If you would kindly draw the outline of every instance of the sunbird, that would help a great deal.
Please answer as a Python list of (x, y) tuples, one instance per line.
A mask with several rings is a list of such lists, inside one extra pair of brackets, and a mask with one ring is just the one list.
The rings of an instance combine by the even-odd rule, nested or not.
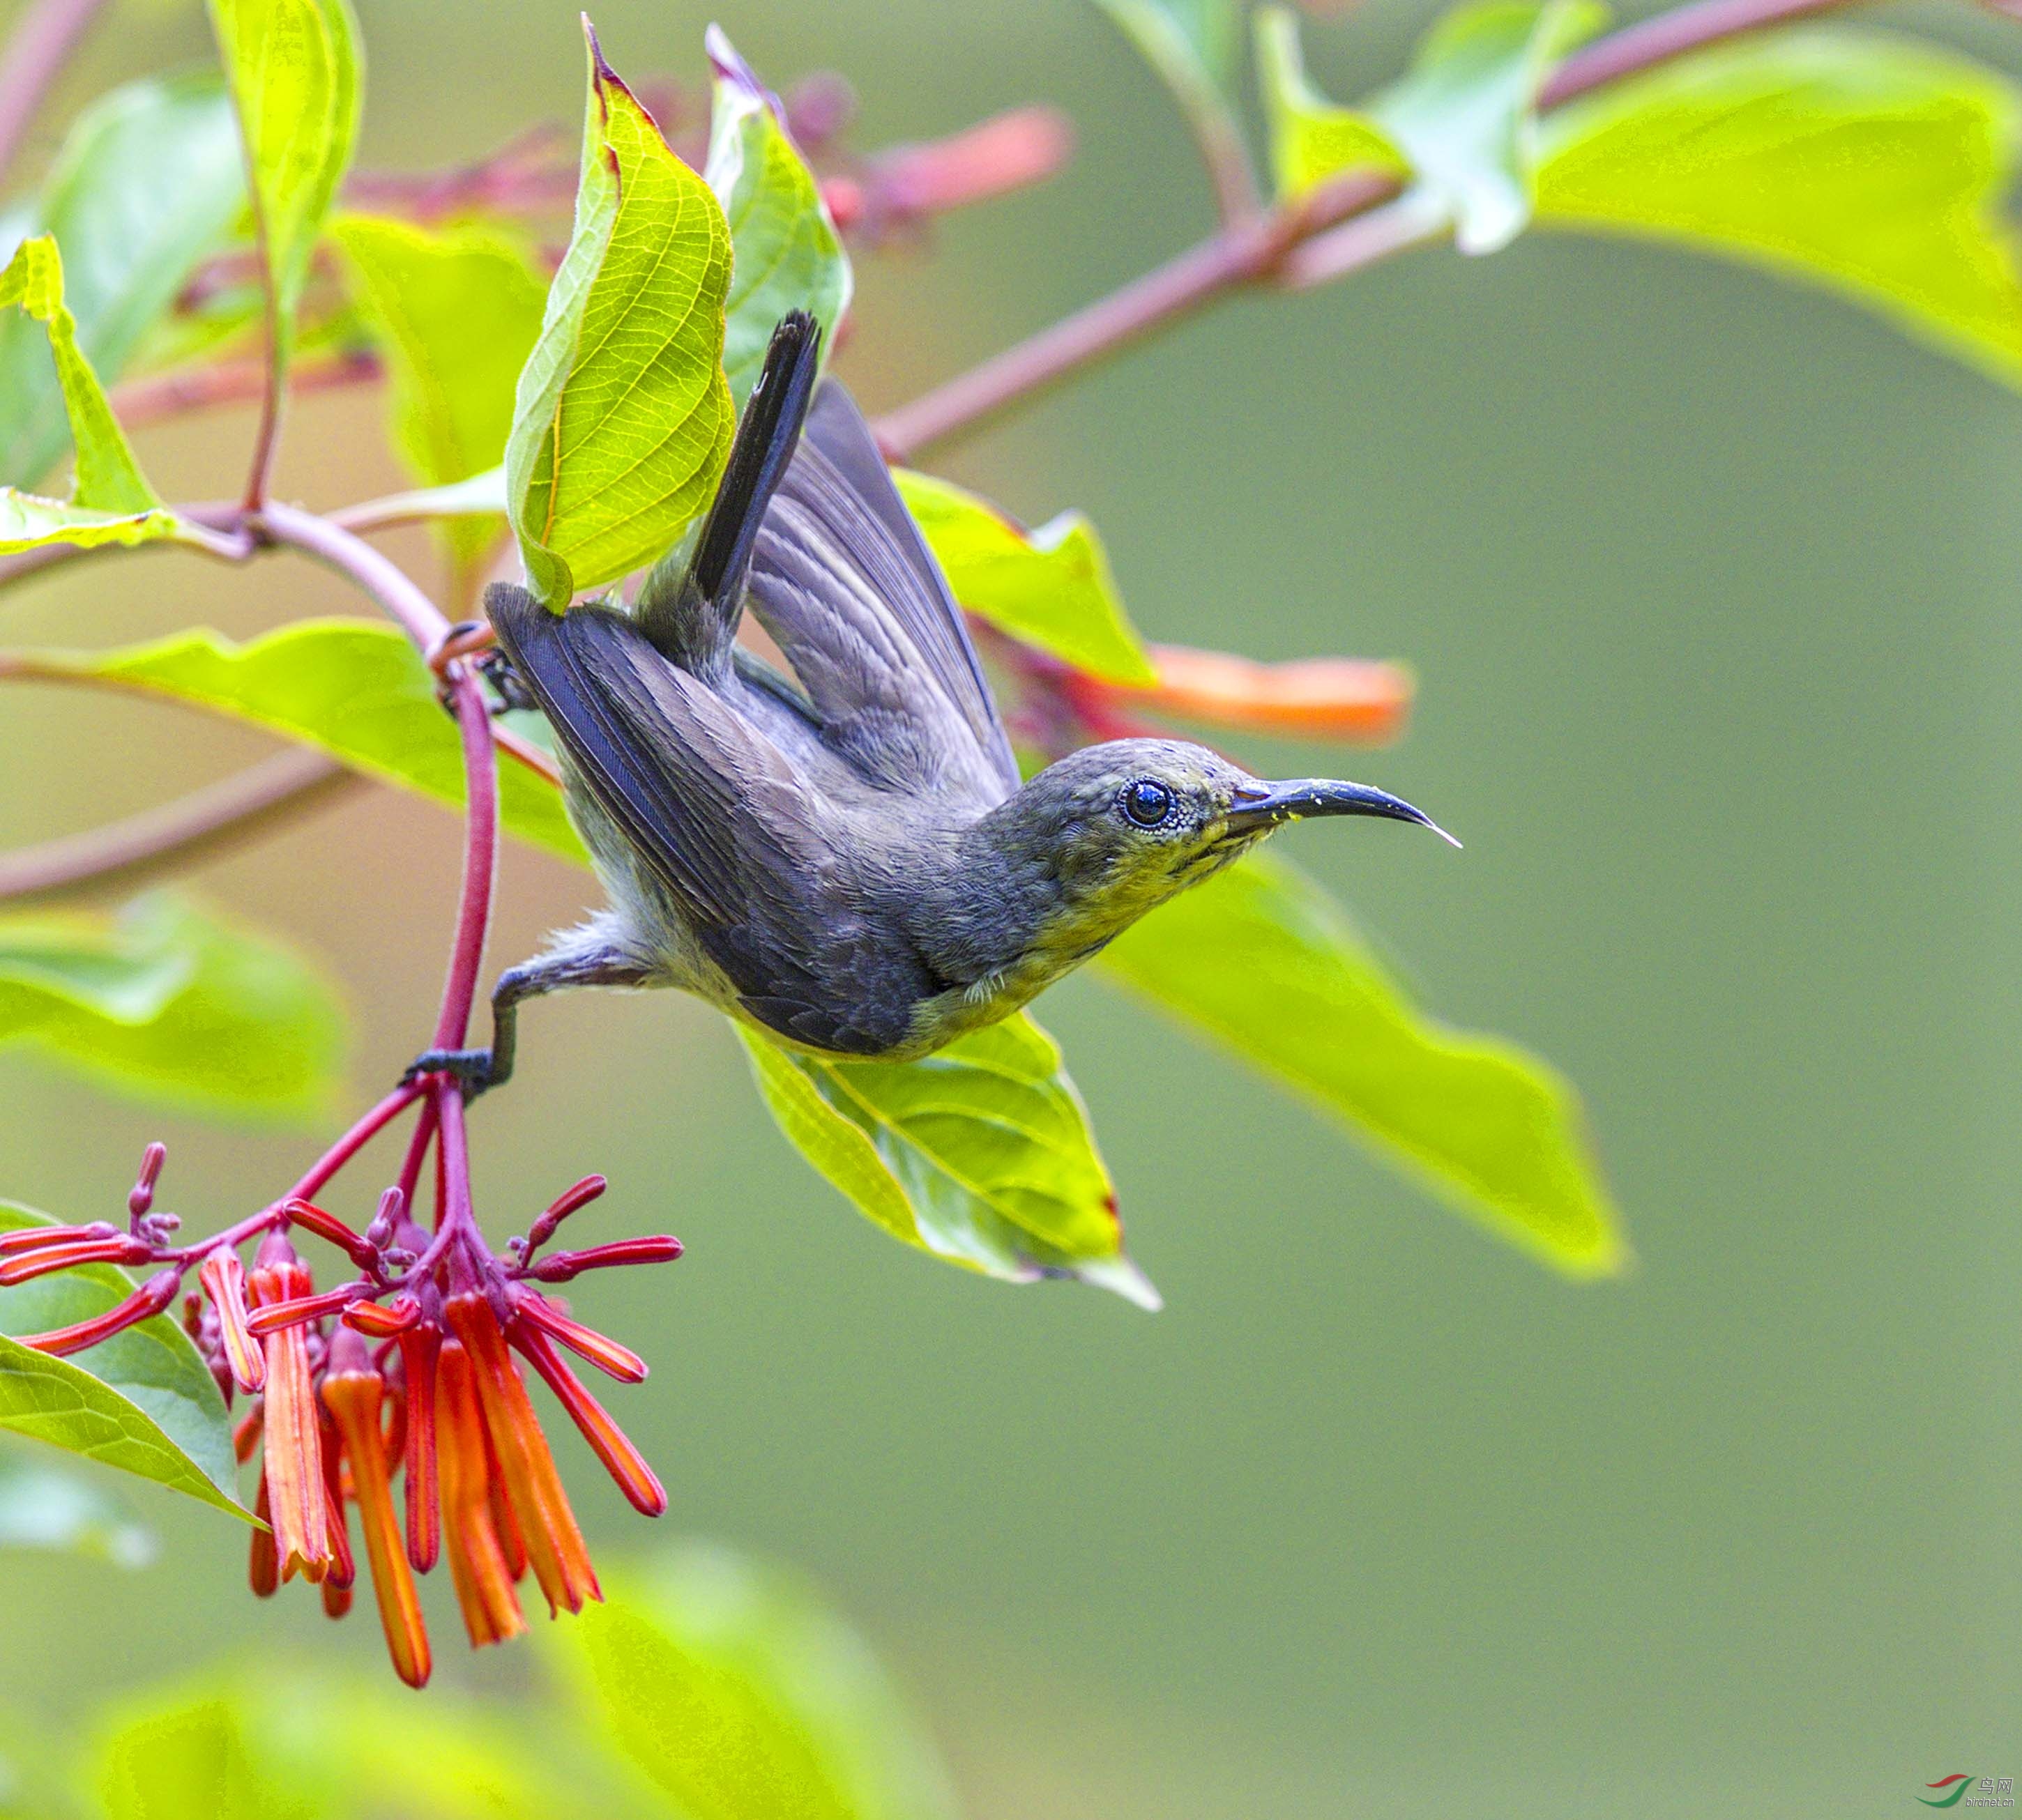
[[(484, 604), (506, 660), (553, 725), (568, 805), (609, 903), (496, 982), (490, 1049), (429, 1051), (407, 1072), (451, 1071), (472, 1095), (506, 1081), (513, 1068), (517, 1007), (524, 999), (567, 987), (681, 987), (794, 1048), (839, 1057), (911, 1060), (1016, 1011), (1153, 908), (1221, 870), (1290, 819), (1338, 815), (1381, 817), (1440, 829), (1414, 806), (1375, 787), (1324, 779), (1264, 782), (1203, 746), (1174, 739), (1126, 739), (1079, 749), (1023, 782), (987, 681), (943, 574), (902, 502), (868, 425), (840, 383), (817, 378), (820, 330), (798, 312), (778, 324), (708, 515), (677, 585), (645, 586), (635, 610), (591, 603), (556, 613), (518, 585), (492, 585)], [(746, 605), (786, 658), (790, 677), (735, 642)]]

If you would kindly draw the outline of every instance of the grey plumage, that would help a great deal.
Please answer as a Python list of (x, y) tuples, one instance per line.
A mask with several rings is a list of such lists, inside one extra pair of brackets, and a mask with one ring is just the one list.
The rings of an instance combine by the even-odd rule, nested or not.
[[(498, 982), (494, 1050), (424, 1056), (415, 1068), (454, 1067), (474, 1091), (504, 1079), (513, 1065), (513, 1009), (520, 998), (568, 985), (676, 986), (799, 1046), (836, 1055), (910, 1060), (1015, 1009), (1159, 902), (1221, 866), (1294, 813), (1360, 813), (1424, 822), (1418, 812), (1378, 790), (1328, 782), (1268, 786), (1206, 749), (1176, 740), (1126, 740), (1075, 753), (1023, 786), (985, 676), (942, 574), (900, 501), (868, 427), (838, 383), (815, 384), (818, 334), (806, 317), (783, 322), (746, 412), (717, 502), (681, 574), (650, 582), (634, 612), (597, 604), (553, 615), (522, 589), (496, 585), (486, 602), (501, 647), (554, 724), (570, 808), (605, 884), (610, 906)], [(732, 644), (746, 606), (781, 650), (790, 677)]]

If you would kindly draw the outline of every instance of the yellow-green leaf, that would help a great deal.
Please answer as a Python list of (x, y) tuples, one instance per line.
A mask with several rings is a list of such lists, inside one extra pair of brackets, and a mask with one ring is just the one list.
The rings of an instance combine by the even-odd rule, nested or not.
[(786, 313), (797, 308), (811, 313), (831, 340), (852, 291), (850, 264), (812, 173), (794, 145), (772, 99), (720, 30), (712, 27), (706, 42), (715, 75), (711, 135), (705, 174), (727, 217), (734, 253), (728, 298), (723, 366), (733, 398), (740, 410), (757, 377), (772, 331)]
[(574, 593), (602, 585), (659, 558), (709, 503), (729, 450), (735, 416), (721, 365), (731, 257), (728, 227), (709, 184), (671, 151), (650, 116), (603, 60), (592, 38), (589, 105), (574, 233), (549, 294), (541, 337), (520, 375), (506, 465), (512, 516), (531, 586), (552, 608), (562, 610)]
[(1626, 1258), (1612, 1204), (1587, 1145), (1580, 1108), (1571, 1089), (1546, 1064), (1503, 1040), (1450, 1030), (1420, 1014), (1326, 893), (1287, 865), (1261, 856), (1246, 861), (1174, 899), (1111, 944), (1100, 963), (1111, 974), (1277, 1078), (1301, 1089), (1454, 1205), (1570, 1275), (1590, 1276), (1619, 1271)]
[(1159, 1305), (1155, 1291), (1124, 1255), (1113, 1187), (1057, 1045), (1022, 1013), (962, 1036), (930, 1056), (911, 1063), (841, 1060), (787, 1049), (740, 1024), (737, 1027), (763, 1097), (783, 1131), (818, 1171), (885, 1231), (947, 1260), (1009, 1281), (1062, 1275), (1099, 1284), (1148, 1308)]
[(239, 119), (251, 181), (257, 226), (273, 304), (276, 332), (271, 357), (284, 374), (293, 343), (295, 310), (317, 241), (352, 157), (360, 108), (362, 72), (357, 29), (347, 0), (209, 0), (211, 19)]
[(1426, 195), (1438, 202), (1452, 222), (1455, 245), (1465, 253), (1495, 251), (1516, 237), (1530, 220), (1538, 93), (1558, 61), (1604, 23), (1607, 10), (1596, 0), (1479, 0), (1444, 15), (1424, 40), (1406, 77), (1372, 100), (1369, 110), (1403, 148)]
[(952, 593), (962, 607), (1002, 631), (1092, 675), (1122, 684), (1148, 684), (1156, 680), (1154, 668), (1125, 610), (1102, 545), (1089, 522), (1079, 512), (1064, 512), (1035, 530), (1027, 531), (982, 498), (933, 476), (902, 469), (894, 473), (902, 496), (947, 575)]
[[(163, 316), (198, 261), (217, 247), (244, 206), (245, 179), (237, 128), (229, 99), (215, 72), (203, 71), (131, 82), (100, 98), (78, 117), (31, 210), (24, 232), (50, 234), (63, 253), (67, 305), (75, 319), (77, 345), (104, 383), (117, 380), (143, 336)], [(62, 393), (37, 327), (24, 316), (0, 318), (0, 480), (26, 487), (41, 483), (70, 439)], [(12, 256), (12, 239), (0, 234), (0, 253)]]
[[(491, 229), (473, 225), (436, 232), (383, 217), (341, 217), (331, 228), (352, 279), (353, 291), (389, 367), (394, 440), (417, 480), (432, 488), (461, 482), (500, 466), (513, 423), (516, 379), (540, 334), (546, 288), (522, 250)], [(444, 525), (444, 534), (456, 560), (465, 565), (481, 557), (498, 532), (480, 517), (456, 517)]]
[[(59, 680), (92, 681), (156, 694), (234, 716), (323, 750), (351, 767), (457, 807), (464, 801), (464, 771), (455, 725), (440, 708), (429, 669), (403, 634), (375, 621), (337, 618), (297, 621), (243, 644), (200, 627), (148, 643), (102, 651), (34, 651), (7, 654), (0, 673)], [(555, 788), (516, 764), (505, 761), (500, 769), (502, 821), (509, 831), (570, 859), (586, 860)]]
[(2013, 235), (2004, 212), (2022, 117), (2013, 88), (1998, 75), (1945, 50), (1874, 34), (1796, 30), (1710, 48), (1608, 88), (1556, 112), (1546, 123), (1537, 181), (1539, 219), (1574, 228), (1641, 234), (1725, 251), (1778, 272), (1822, 281), (2013, 385), (2022, 385), (2022, 292)]
[(1280, 198), (1296, 199), (1334, 178), (1360, 171), (1401, 175), (1409, 173), (1409, 161), (1389, 133), (1372, 118), (1330, 101), (1314, 87), (1307, 74), (1300, 46), (1297, 16), (1287, 6), (1270, 5), (1259, 10), (1254, 21), (1257, 75), (1264, 102), (1276, 187)]
[(301, 957), (274, 940), (177, 899), (158, 895), (139, 899), (116, 917), (86, 911), (0, 917), (0, 1045), (28, 1045), (115, 1088), (148, 1098), (235, 1116), (300, 1121), (328, 1113), (343, 1082), (345, 1018), (330, 985)]
[[(248, 1515), (238, 1502), (231, 1420), (211, 1374), (186, 1335), (168, 1314), (156, 1315), (68, 1359), (54, 1359), (18, 1344), (20, 1337), (46, 1333), (97, 1318), (125, 1300), (137, 1285), (126, 1272), (110, 1264), (74, 1267), (0, 1291), (0, 1427), (144, 1477), (243, 1517)], [(0, 1201), (0, 1232), (58, 1224), (46, 1214), (13, 1202)]]
[(610, 1603), (586, 1608), (580, 1621), (548, 1631), (550, 1654), (568, 1668), (597, 1728), (684, 1820), (953, 1820), (955, 1804), (926, 1739), (860, 1639), (797, 1583), (718, 1549), (692, 1544), (665, 1556), (647, 1577), (615, 1584)]
[(13, 306), (45, 328), (76, 449), (76, 476), (71, 502), (90, 512), (130, 516), (147, 514), (162, 504), (141, 474), (97, 375), (78, 345), (75, 321), (64, 304), (62, 261), (54, 239), (44, 235), (24, 242), (0, 275), (0, 307)]

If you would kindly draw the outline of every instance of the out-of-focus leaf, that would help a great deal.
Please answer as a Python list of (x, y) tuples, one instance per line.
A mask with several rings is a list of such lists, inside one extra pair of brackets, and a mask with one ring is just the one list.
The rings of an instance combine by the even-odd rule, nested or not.
[(357, 31), (347, 0), (209, 0), (210, 15), (239, 123), (252, 181), (257, 221), (277, 326), (272, 358), (285, 374), (294, 339), (295, 312), (316, 245), (352, 156), (360, 108), (362, 71)]
[[(354, 289), (389, 369), (395, 440), (417, 479), (431, 487), (462, 481), (499, 468), (513, 423), (516, 381), (541, 331), (546, 294), (542, 281), (520, 250), (490, 230), (470, 225), (439, 232), (383, 218), (348, 215), (335, 222), (332, 232), (350, 268)], [(481, 518), (458, 517), (443, 527), (454, 557), (465, 566), (482, 557), (498, 531)]]
[(337, 1778), (305, 1778), (294, 1760), (279, 1756), (250, 1720), (245, 1701), (235, 1694), (220, 1693), (135, 1710), (99, 1742), (95, 1755), (94, 1783), (106, 1820), (330, 1820), (339, 1811)]
[(1536, 95), (1559, 60), (1604, 23), (1605, 9), (1594, 0), (1482, 0), (1447, 14), (1426, 36), (1406, 77), (1373, 99), (1369, 110), (1403, 149), (1424, 189), (1451, 215), (1456, 246), (1465, 253), (1494, 252), (1515, 238), (1531, 218)]
[(721, 367), (731, 255), (729, 231), (713, 191), (667, 146), (654, 121), (603, 60), (592, 38), (588, 116), (573, 235), (549, 291), (541, 337), (520, 375), (506, 465), (512, 516), (531, 586), (552, 608), (563, 610), (575, 592), (600, 586), (658, 559), (708, 504), (728, 454), (735, 416)]
[(12, 1453), (0, 1454), (0, 1551), (10, 1548), (93, 1556), (130, 1570), (148, 1565), (158, 1552), (156, 1537), (103, 1490), (75, 1473)]
[(1272, 5), (1258, 11), (1254, 23), (1258, 78), (1265, 106), (1276, 190), (1282, 198), (1298, 198), (1334, 177), (1359, 171), (1406, 175), (1411, 162), (1385, 128), (1364, 114), (1331, 103), (1313, 86), (1307, 75), (1300, 46), (1297, 16), (1289, 7)]
[(112, 545), (132, 545), (175, 537), (182, 527), (176, 515), (162, 507), (125, 515), (99, 512), (5, 487), (0, 487), (0, 555), (11, 554), (47, 545), (58, 544), (88, 548)]
[[(349, 766), (456, 806), (463, 802), (464, 775), (458, 732), (436, 701), (433, 679), (410, 642), (394, 629), (372, 621), (336, 618), (297, 621), (242, 645), (201, 627), (144, 644), (92, 652), (38, 650), (9, 655), (8, 674), (60, 679), (93, 679), (175, 698), (235, 716), (326, 751)], [(500, 770), (502, 820), (509, 831), (564, 857), (581, 861), (586, 858), (553, 786), (509, 761)]]
[(1240, 0), (1094, 0), (1155, 71), (1181, 109), (1194, 136), (1212, 166), (1241, 169), (1246, 184), (1248, 159), (1241, 129), (1228, 99), (1240, 30)]
[(1574, 1092), (1548, 1066), (1505, 1041), (1446, 1030), (1417, 1012), (1330, 898), (1291, 867), (1261, 856), (1246, 861), (1174, 899), (1110, 945), (1100, 963), (1108, 972), (1276, 1078), (1301, 1089), (1460, 1209), (1571, 1275), (1610, 1275), (1626, 1260), (1614, 1209), (1587, 1145)]
[[(118, 378), (144, 334), (162, 316), (197, 262), (220, 244), (244, 202), (243, 163), (233, 110), (218, 77), (210, 72), (132, 82), (102, 97), (78, 116), (35, 205), (24, 217), (23, 232), (48, 232), (60, 246), (79, 349), (107, 383)], [(41, 480), (69, 441), (68, 418), (40, 335), (26, 319), (0, 318), (0, 479), (24, 487)], [(15, 246), (0, 235), (0, 257), (12, 257)]]
[(2013, 385), (2022, 385), (2022, 294), (2012, 232), (2002, 212), (2022, 119), (2013, 88), (1994, 73), (1937, 48), (1862, 32), (1790, 31), (1709, 48), (1598, 92), (1554, 113), (1545, 126), (1537, 181), (1539, 219), (1559, 225), (1652, 235), (1726, 251), (1779, 272), (1817, 279)]
[[(248, 1515), (238, 1503), (231, 1421), (214, 1380), (187, 1337), (166, 1314), (153, 1316), (69, 1359), (53, 1358), (18, 1344), (19, 1337), (48, 1332), (97, 1317), (123, 1300), (136, 1286), (124, 1271), (100, 1264), (53, 1273), (0, 1292), (0, 1426), (148, 1479), (243, 1517)], [(53, 1224), (47, 1215), (12, 1202), (0, 1202), (0, 1232)]]
[(1155, 669), (1125, 611), (1103, 547), (1089, 521), (1078, 512), (1064, 512), (1030, 532), (984, 500), (944, 480), (911, 470), (894, 473), (904, 501), (946, 572), (954, 597), (965, 608), (1009, 634), (1099, 678), (1123, 684), (1149, 684), (1156, 680)]
[(1155, 1291), (1124, 1254), (1113, 1188), (1057, 1045), (1023, 1014), (964, 1035), (930, 1056), (911, 1063), (841, 1061), (788, 1050), (738, 1025), (761, 1093), (783, 1131), (825, 1178), (886, 1231), (942, 1259), (1009, 1281), (1067, 1275), (1110, 1289), (1148, 1308), (1159, 1306)]
[(125, 1091), (203, 1109), (262, 1118), (305, 1118), (328, 1111), (342, 1082), (345, 1021), (332, 988), (297, 954), (240, 925), (228, 924), (179, 899), (159, 895), (138, 899), (116, 917), (77, 911), (0, 917), (0, 1044), (28, 1043)]
[(849, 261), (812, 175), (790, 137), (772, 99), (721, 31), (712, 27), (707, 42), (715, 76), (714, 111), (706, 175), (728, 221), (734, 253), (728, 298), (722, 366), (739, 411), (757, 379), (770, 337), (780, 319), (795, 308), (810, 312), (830, 341), (852, 295)]
[(586, 1609), (580, 1621), (549, 1632), (550, 1651), (566, 1665), (600, 1729), (686, 1820), (952, 1820), (955, 1808), (947, 1779), (921, 1730), (860, 1639), (798, 1585), (720, 1550), (692, 1545), (666, 1556), (650, 1577), (614, 1585), (610, 1603)]
[[(27, 319), (42, 325), (76, 444), (77, 472), (72, 500), (77, 506), (97, 514), (145, 515), (162, 503), (144, 480), (91, 364), (78, 346), (75, 321), (64, 304), (63, 266), (56, 243), (46, 235), (24, 242), (0, 275), (0, 307), (11, 306)], [(16, 497), (11, 487), (0, 491)]]

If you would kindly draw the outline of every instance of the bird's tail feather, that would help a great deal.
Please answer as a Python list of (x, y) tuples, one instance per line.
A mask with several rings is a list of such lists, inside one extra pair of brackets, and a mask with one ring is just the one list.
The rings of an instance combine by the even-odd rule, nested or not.
[(648, 640), (672, 662), (700, 677), (727, 676), (754, 549), (765, 512), (797, 447), (818, 374), (821, 330), (811, 315), (794, 310), (783, 319), (774, 332), (759, 378), (746, 403), (714, 502), (679, 586), (659, 593), (649, 588), (638, 604), (638, 623)]

